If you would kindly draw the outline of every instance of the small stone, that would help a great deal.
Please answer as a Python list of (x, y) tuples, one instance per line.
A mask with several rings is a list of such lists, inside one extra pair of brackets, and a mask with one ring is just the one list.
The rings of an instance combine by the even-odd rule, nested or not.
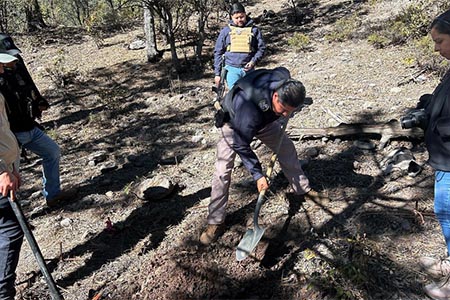
[(66, 219), (63, 219), (60, 223), (61, 226), (64, 227), (70, 227), (72, 223), (72, 220), (68, 218), (64, 218)]
[(116, 169), (117, 167), (116, 163), (112, 161), (108, 161), (100, 165), (99, 168), (102, 174), (104, 174)]
[(358, 140), (353, 142), (354, 146), (355, 146), (360, 149), (365, 150), (372, 150), (376, 148), (375, 144), (369, 141), (362, 141)]
[(312, 158), (317, 157), (319, 154), (319, 150), (316, 148), (315, 147), (311, 147), (311, 148), (306, 149), (306, 155)]
[(203, 138), (203, 136), (199, 135), (195, 135), (197, 136), (193, 136), (191, 139), (192, 142), (195, 143), (196, 143), (200, 142)]
[(390, 92), (396, 94), (401, 92), (403, 90), (399, 87), (394, 87), (390, 89)]

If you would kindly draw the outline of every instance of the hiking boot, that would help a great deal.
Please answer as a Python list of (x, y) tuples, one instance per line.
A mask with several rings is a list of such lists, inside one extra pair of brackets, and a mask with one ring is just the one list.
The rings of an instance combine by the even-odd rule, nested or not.
[(64, 202), (71, 201), (76, 197), (78, 193), (78, 189), (76, 188), (72, 188), (67, 190), (62, 191), (57, 195), (54, 197), (50, 199), (46, 199), (46, 203), (49, 208), (52, 208), (57, 206), (63, 203)]
[(437, 283), (435, 282), (429, 284), (424, 287), (424, 292), (431, 298), (437, 300), (449, 300), (450, 298), (450, 282), (448, 277), (442, 281)]
[(208, 224), (207, 227), (202, 233), (199, 240), (201, 244), (207, 246), (213, 242), (215, 242), (220, 235), (223, 231), (223, 224)]
[(445, 276), (450, 274), (450, 257), (448, 257), (444, 259), (439, 259), (431, 257), (421, 257), (419, 260), (419, 265), (422, 270), (423, 271), (432, 277), (437, 278), (441, 278)]

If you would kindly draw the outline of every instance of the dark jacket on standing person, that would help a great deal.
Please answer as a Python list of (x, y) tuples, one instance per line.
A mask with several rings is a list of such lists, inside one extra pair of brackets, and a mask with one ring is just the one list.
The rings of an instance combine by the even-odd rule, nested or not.
[[(237, 81), (235, 85), (225, 98), (223, 105), (225, 110), (230, 113), (230, 118), (229, 122), (234, 131), (233, 142), (233, 148), (240, 157), (243, 162), (245, 167), (250, 171), (255, 181), (263, 176), (261, 165), (256, 155), (251, 149), (250, 144), (259, 131), (269, 124), (275, 121), (280, 117), (273, 112), (272, 107), (272, 97), (275, 90), (286, 80), (290, 78), (290, 73), (285, 67), (279, 67), (272, 70), (260, 69), (253, 72)], [(251, 88), (245, 88), (246, 86)]]
[(20, 132), (32, 130), (37, 124), (35, 119), (41, 117), (41, 112), (38, 106), (49, 107), (49, 103), (42, 97), (38, 90), (21, 57), (17, 55), (18, 61), (13, 69), (5, 69), (5, 73), (0, 75), (0, 91), (4, 96), (6, 100), (6, 109), (12, 132)]
[(253, 61), (255, 64), (262, 59), (266, 46), (262, 36), (262, 34), (258, 27), (254, 26), (254, 21), (247, 15), (247, 22), (244, 27), (252, 27), (252, 32), (253, 36), (251, 42), (251, 52), (247, 53), (241, 52), (230, 52), (226, 50), (231, 41), (230, 34), (231, 29), (230, 26), (236, 26), (231, 19), (229, 22), (229, 26), (224, 27), (221, 31), (215, 45), (214, 54), (214, 71), (215, 75), (220, 76), (221, 70), (222, 55), (225, 54), (225, 64), (234, 67), (244, 67), (248, 62)]
[(449, 172), (450, 170), (450, 70), (444, 77), (439, 85), (435, 89), (431, 98), (430, 102), (425, 105), (425, 110), (427, 113), (429, 119), (427, 128), (425, 130), (425, 140), (429, 154), (429, 163), (434, 169)]

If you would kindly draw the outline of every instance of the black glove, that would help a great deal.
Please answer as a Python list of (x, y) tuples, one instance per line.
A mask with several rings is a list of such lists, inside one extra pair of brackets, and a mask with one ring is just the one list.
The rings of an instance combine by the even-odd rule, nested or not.
[(427, 107), (431, 101), (433, 95), (431, 94), (423, 94), (419, 99), (419, 101), (416, 106), (417, 109), (423, 109)]
[(223, 126), (224, 122), (224, 114), (225, 114), (223, 110), (221, 109), (219, 110), (217, 110), (214, 117), (215, 121), (215, 125), (217, 128), (221, 128)]
[(215, 121), (215, 125), (217, 128), (221, 128), (224, 124), (224, 123), (228, 122), (230, 118), (229, 119), (229, 114), (222, 109), (218, 109), (220, 110), (217, 110), (214, 117)]

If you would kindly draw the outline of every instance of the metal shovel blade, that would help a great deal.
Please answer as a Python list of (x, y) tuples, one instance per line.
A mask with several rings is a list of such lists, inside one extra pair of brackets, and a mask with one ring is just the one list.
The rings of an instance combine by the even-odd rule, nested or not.
[(265, 231), (265, 229), (258, 226), (253, 229), (248, 229), (247, 231), (240, 242), (237, 247), (236, 253), (236, 257), (237, 261), (241, 261), (248, 257), (253, 251), (254, 250), (261, 239)]
[[(260, 210), (262, 206), (266, 200), (265, 196), (266, 190), (262, 190), (259, 194), (257, 201), (253, 218), (253, 229), (248, 229), (241, 240), (237, 247), (236, 252), (236, 257), (237, 261), (241, 261), (248, 257), (254, 250), (261, 239), (266, 229), (260, 227), (258, 223), (258, 219)], [(267, 179), (271, 176), (276, 159), (283, 140), (283, 136), (285, 131), (288, 119), (288, 117), (283, 124), (282, 122), (281, 132), (279, 142), (277, 148), (275, 152), (272, 156), (267, 169)]]

